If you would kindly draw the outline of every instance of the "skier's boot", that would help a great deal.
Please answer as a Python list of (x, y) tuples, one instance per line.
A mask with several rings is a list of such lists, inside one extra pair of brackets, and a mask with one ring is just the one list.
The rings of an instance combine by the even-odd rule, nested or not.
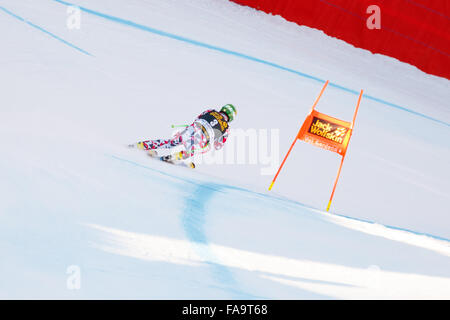
[(134, 144), (129, 144), (128, 147), (131, 148), (136, 148), (142, 150), (146, 149), (145, 148), (143, 142), (138, 142)]
[(144, 142), (138, 142), (136, 145), (138, 149), (143, 150), (145, 149), (145, 147), (143, 143)]
[(162, 161), (175, 163), (179, 161), (183, 160), (183, 153), (181, 151), (174, 154), (169, 155), (160, 157), (160, 158)]
[(160, 156), (160, 160), (165, 162), (169, 162), (173, 161), (172, 156), (173, 155), (169, 155), (161, 157)]

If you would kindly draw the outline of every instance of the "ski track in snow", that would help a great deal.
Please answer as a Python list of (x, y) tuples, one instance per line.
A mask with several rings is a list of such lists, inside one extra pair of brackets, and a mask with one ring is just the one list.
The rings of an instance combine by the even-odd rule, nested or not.
[(191, 194), (186, 197), (185, 202), (185, 208), (181, 220), (187, 237), (200, 257), (205, 260), (210, 267), (211, 272), (214, 278), (225, 286), (226, 290), (230, 293), (233, 299), (245, 299), (256, 298), (255, 296), (243, 293), (239, 287), (238, 283), (234, 278), (232, 271), (225, 265), (221, 263), (220, 259), (216, 257), (209, 244), (205, 228), (206, 220), (208, 217), (208, 204), (212, 198), (216, 193), (221, 191), (224, 186), (214, 183), (205, 182), (207, 183), (200, 183), (196, 186)]

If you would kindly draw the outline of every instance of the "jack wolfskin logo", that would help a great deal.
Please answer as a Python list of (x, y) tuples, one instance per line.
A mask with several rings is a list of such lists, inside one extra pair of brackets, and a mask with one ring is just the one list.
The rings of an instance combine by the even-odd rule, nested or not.
[(315, 135), (319, 136), (337, 143), (342, 144), (348, 129), (344, 127), (334, 123), (315, 117), (314, 117), (308, 132)]

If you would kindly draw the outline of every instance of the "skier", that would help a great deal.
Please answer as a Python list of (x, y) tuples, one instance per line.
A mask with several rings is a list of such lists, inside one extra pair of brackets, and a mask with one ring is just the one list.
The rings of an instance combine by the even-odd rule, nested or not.
[[(162, 139), (141, 141), (134, 145), (130, 145), (130, 147), (136, 146), (140, 150), (148, 150), (150, 155), (154, 157), (158, 157), (162, 160), (167, 162), (176, 163), (183, 162), (196, 154), (209, 152), (213, 143), (215, 149), (218, 150), (222, 148), (228, 137), (229, 129), (229, 123), (235, 119), (237, 113), (235, 107), (231, 104), (226, 104), (218, 111), (211, 109), (206, 110), (197, 117), (192, 124), (188, 125), (185, 129), (177, 133), (170, 139)], [(188, 164), (191, 168), (195, 168), (194, 162)]]

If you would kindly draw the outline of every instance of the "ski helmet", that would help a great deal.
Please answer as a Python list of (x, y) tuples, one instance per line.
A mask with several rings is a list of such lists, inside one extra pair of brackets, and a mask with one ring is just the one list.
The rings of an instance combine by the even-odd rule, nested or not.
[(237, 112), (235, 107), (231, 104), (227, 104), (223, 106), (220, 111), (221, 112), (225, 113), (228, 117), (229, 121), (227, 122), (229, 122), (233, 121), (236, 116)]

